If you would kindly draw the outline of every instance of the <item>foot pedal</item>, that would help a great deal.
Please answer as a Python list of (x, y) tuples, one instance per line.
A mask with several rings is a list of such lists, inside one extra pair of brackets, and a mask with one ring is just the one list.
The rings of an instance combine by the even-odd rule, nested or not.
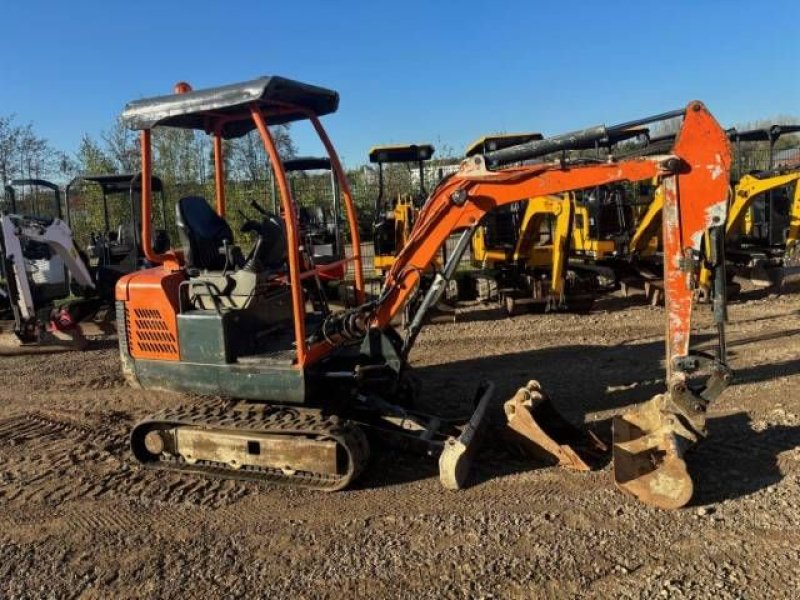
[(585, 432), (568, 422), (556, 409), (537, 381), (531, 381), (524, 387), (519, 389), (515, 395), (503, 405), (512, 439), (525, 452), (551, 465), (556, 465), (579, 471), (589, 471), (594, 460), (608, 452), (608, 446), (590, 432)]

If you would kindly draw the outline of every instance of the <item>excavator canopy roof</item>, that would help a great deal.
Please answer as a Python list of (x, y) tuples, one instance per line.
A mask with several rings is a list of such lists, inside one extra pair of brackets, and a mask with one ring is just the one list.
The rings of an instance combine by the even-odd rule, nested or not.
[(47, 180), (41, 179), (15, 179), (10, 181), (7, 185), (12, 186), (35, 186), (47, 188), (57, 192), (60, 189), (57, 185)]
[(531, 141), (544, 139), (542, 133), (517, 133), (515, 134), (502, 134), (483, 136), (472, 143), (467, 149), (465, 155), (468, 157), (525, 143)]
[[(84, 175), (76, 177), (69, 183), (72, 185), (80, 180), (96, 183), (100, 186), (105, 194), (122, 193), (127, 193), (132, 188), (136, 190), (140, 189), (141, 185), (141, 173), (128, 173), (126, 174), (110, 174)], [(162, 191), (163, 187), (162, 181), (157, 176), (151, 176), (151, 188), (154, 192), (158, 192)]]
[(228, 139), (240, 137), (256, 128), (247, 106), (254, 103), (259, 106), (268, 125), (276, 125), (307, 118), (309, 114), (319, 116), (335, 112), (338, 108), (339, 96), (335, 91), (276, 76), (265, 76), (254, 80), (183, 93), (160, 96), (133, 101), (127, 104), (121, 116), (126, 126), (135, 130), (149, 129), (158, 126), (165, 126), (210, 132), (219, 124), (222, 137)]
[(431, 159), (435, 151), (434, 147), (429, 144), (413, 144), (409, 145), (395, 145), (375, 146), (369, 150), (369, 160), (373, 163), (394, 163), (417, 162)]
[(282, 161), (285, 172), (319, 170), (331, 170), (331, 163), (329, 158), (325, 157), (299, 157)]

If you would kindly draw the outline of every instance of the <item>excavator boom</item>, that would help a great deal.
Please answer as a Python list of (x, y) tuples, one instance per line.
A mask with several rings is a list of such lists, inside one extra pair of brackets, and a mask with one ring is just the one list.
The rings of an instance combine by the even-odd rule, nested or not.
[[(482, 216), (509, 203), (619, 182), (658, 179), (665, 188), (669, 249), (675, 256), (666, 269), (671, 276), (668, 332), (671, 378), (659, 410), (648, 424), (625, 418), (616, 440), (630, 456), (617, 475), (619, 486), (659, 506), (680, 506), (692, 481), (673, 468), (668, 473), (679, 492), (662, 501), (660, 487), (652, 498), (636, 489), (665, 474), (657, 464), (683, 465), (675, 436), (701, 436), (704, 407), (723, 386), (714, 383), (701, 390), (680, 377), (702, 361), (687, 351), (695, 261), (702, 259), (703, 240), (718, 215), (724, 220), (726, 186), (730, 156), (724, 133), (701, 103), (693, 102), (685, 109), (609, 128), (602, 126), (549, 139), (533, 140), (468, 158), (458, 172), (439, 183), (422, 208), (376, 299), (365, 302), (355, 207), (341, 166), (318, 117), (336, 110), (339, 95), (330, 90), (275, 76), (194, 92), (179, 84), (176, 94), (129, 103), (122, 118), (142, 135), (142, 237), (146, 257), (160, 265), (125, 276), (116, 285), (122, 370), (133, 385), (240, 398), (234, 405), (203, 404), (161, 411), (137, 424), (130, 435), (132, 453), (150, 467), (283, 481), (329, 490), (345, 488), (363, 469), (369, 453), (367, 433), (382, 440), (390, 436), (429, 455), (439, 452), (440, 479), (447, 488), (463, 486), (491, 403), (493, 384), (485, 381), (474, 394), (474, 411), (466, 423), (414, 410), (417, 387), (407, 359), (428, 310), (436, 304), (459, 263)], [(299, 228), (290, 188), (268, 125), (309, 118), (326, 148), (344, 196), (352, 241), (357, 307), (331, 312), (315, 276), (318, 268), (301, 263)], [(150, 244), (151, 196), (149, 187), (153, 128), (162, 125), (211, 132), (215, 149), (216, 212), (202, 197), (186, 197), (178, 203), (176, 217), (184, 248), (157, 255)], [(284, 220), (283, 227), (271, 216), (245, 224), (258, 238), (249, 258), (242, 256), (225, 216), (223, 139), (237, 137), (256, 128), (275, 170)], [(535, 159), (573, 143), (592, 144), (630, 128), (683, 115), (681, 138), (674, 154), (579, 165), (558, 161), (492, 170), (486, 164)], [(530, 441), (555, 462), (580, 469), (588, 464), (571, 449), (569, 423), (561, 423), (559, 435), (542, 428), (540, 418), (548, 409), (547, 395), (532, 381), (506, 407), (510, 429)], [(441, 269), (435, 264), (439, 251), (453, 233), (461, 235)], [(402, 337), (391, 324), (404, 308), (410, 317)], [(420, 286), (422, 273), (437, 268), (430, 286)], [(724, 370), (723, 350), (713, 364)], [(654, 473), (639, 472), (646, 463)]]
[[(664, 197), (663, 227), (665, 292), (666, 296), (667, 392), (615, 420), (614, 442), (615, 478), (621, 488), (648, 503), (667, 508), (681, 507), (691, 498), (693, 485), (682, 456), (685, 448), (705, 435), (705, 414), (708, 404), (726, 387), (732, 376), (725, 363), (724, 328), (724, 297), (716, 300), (715, 313), (721, 341), (715, 358), (689, 351), (694, 289), (697, 284), (696, 273), (706, 251), (705, 238), (723, 239), (731, 156), (726, 134), (701, 102), (691, 102), (683, 113), (683, 123), (672, 154), (632, 158), (615, 162), (574, 166), (560, 162), (534, 164), (494, 171), (486, 167), (488, 156), (473, 156), (462, 163), (459, 172), (438, 184), (420, 213), (408, 241), (388, 273), (383, 291), (368, 313), (371, 328), (384, 329), (417, 291), (420, 276), (452, 233), (462, 231), (461, 239), (445, 266), (429, 288), (407, 330), (402, 355), (407, 356), (422, 325), (425, 311), (436, 303), (468, 244), (469, 238), (484, 214), (501, 206), (525, 199), (625, 181), (649, 180), (658, 176)], [(716, 243), (712, 257), (706, 257), (723, 271), (722, 244)], [(704, 385), (692, 385), (689, 379), (706, 369), (710, 375)], [(602, 135), (603, 128), (592, 128), (586, 136)], [(520, 161), (527, 157), (520, 151), (513, 151)]]

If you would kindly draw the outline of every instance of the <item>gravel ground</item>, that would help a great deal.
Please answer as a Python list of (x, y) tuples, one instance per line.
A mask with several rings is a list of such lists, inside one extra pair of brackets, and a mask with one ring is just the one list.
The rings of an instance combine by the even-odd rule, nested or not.
[[(161, 407), (186, 401), (180, 395), (132, 390), (120, 378), (116, 348), (111, 344), (80, 353), (0, 358), (0, 596), (26, 598), (192, 597), (393, 598), (795, 598), (800, 582), (800, 298), (796, 290), (778, 297), (750, 290), (731, 306), (730, 349), (738, 380), (710, 410), (709, 438), (689, 456), (697, 490), (691, 507), (668, 513), (641, 505), (614, 489), (609, 468), (584, 475), (546, 467), (509, 455), (496, 435), (487, 440), (470, 489), (450, 493), (439, 486), (434, 462), (388, 453), (377, 455), (355, 489), (333, 494), (140, 470), (128, 454), (126, 434), (135, 420)], [(540, 380), (568, 419), (603, 427), (611, 415), (662, 390), (663, 310), (638, 305), (636, 299), (611, 298), (598, 303), (591, 315), (526, 315), (508, 319), (491, 309), (465, 310), (456, 324), (432, 325), (423, 332), (412, 358), (427, 395), (447, 411), (458, 409), (483, 377), (498, 383), (498, 405), (531, 377)], [(705, 309), (698, 314), (697, 339), (708, 345), (714, 340)]]

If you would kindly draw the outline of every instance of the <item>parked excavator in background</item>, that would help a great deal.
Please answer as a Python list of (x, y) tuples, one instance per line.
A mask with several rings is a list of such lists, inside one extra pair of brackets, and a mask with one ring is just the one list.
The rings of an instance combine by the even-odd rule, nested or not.
[[(75, 220), (86, 222), (92, 195), (84, 192), (86, 184), (96, 185), (101, 193), (99, 200), (102, 204), (102, 229), (87, 232), (88, 239), (83, 251), (84, 260), (89, 267), (99, 295), (112, 302), (114, 288), (119, 277), (145, 266), (146, 262), (142, 247), (140, 219), (141, 211), (141, 175), (137, 173), (120, 174), (86, 174), (75, 177), (67, 184), (65, 191), (67, 224), (72, 227)], [(153, 247), (158, 251), (164, 251), (170, 247), (163, 182), (154, 175), (151, 179), (151, 191), (158, 196), (159, 203), (160, 227), (154, 229)], [(79, 216), (72, 213), (78, 197), (81, 205)]]
[[(293, 199), (297, 200), (301, 194), (298, 188), (301, 184), (298, 175), (314, 171), (327, 171), (330, 178), (330, 195), (326, 198), (314, 198), (314, 202), (310, 207), (303, 204), (296, 207), (302, 242), (306, 258), (319, 268), (319, 276), (322, 281), (339, 284), (346, 278), (346, 264), (341, 262), (344, 257), (344, 246), (342, 237), (341, 208), (341, 196), (338, 184), (329, 159), (325, 157), (301, 157), (285, 160), (283, 165), (286, 172)], [(273, 214), (281, 215), (279, 195), (273, 175)], [(338, 265), (332, 269), (326, 269), (325, 266), (333, 263)]]
[[(82, 314), (86, 303), (90, 301), (85, 298), (70, 298), (70, 290), (77, 290), (80, 296), (93, 296), (94, 282), (74, 243), (71, 230), (62, 219), (61, 196), (58, 186), (48, 181), (39, 179), (17, 179), (5, 186), (4, 210), (0, 210), (0, 320), (0, 354), (26, 352), (35, 349), (39, 351), (82, 348), (86, 340), (76, 326), (75, 314)], [(19, 213), (15, 188), (24, 186), (47, 189), (53, 195), (53, 205), (47, 209), (35, 201), (36, 194), (31, 194), (31, 215)]]
[[(727, 130), (728, 139), (736, 142), (739, 177), (731, 183), (725, 234), (727, 265), (727, 294), (736, 294), (741, 286), (733, 280), (736, 275), (748, 277), (753, 284), (766, 287), (780, 284), (786, 274), (792, 274), (798, 270), (796, 251), (800, 230), (800, 166), (771, 168), (744, 173), (745, 163), (742, 142), (769, 142), (768, 168), (773, 161), (774, 144), (782, 134), (800, 132), (800, 126), (786, 125), (775, 125), (769, 128), (739, 132), (734, 129)], [(663, 194), (658, 190), (630, 239), (628, 254), (639, 269), (637, 273), (646, 284), (661, 288), (661, 257), (656, 251), (660, 246), (660, 227), (664, 199)], [(709, 300), (712, 283), (712, 270), (702, 264), (699, 275), (698, 300)], [(675, 135), (668, 135), (655, 140), (638, 154), (658, 153), (675, 143)], [(654, 301), (659, 297), (657, 292)]]
[[(4, 194), (5, 214), (25, 214), (45, 221), (49, 219), (63, 219), (61, 189), (55, 184), (45, 179), (16, 179), (5, 184)], [(37, 304), (46, 304), (69, 295), (69, 275), (63, 259), (45, 244), (30, 240), (23, 243), (33, 289), (32, 293)], [(24, 197), (26, 206), (20, 206), (17, 195), (27, 187), (30, 192)]]
[[(470, 250), (472, 266), (476, 269), (468, 278), (473, 282), (477, 299), (482, 302), (499, 301), (505, 308), (507, 314), (512, 315), (523, 306), (538, 305), (549, 311), (566, 307), (568, 244), (573, 214), (573, 207), (568, 194), (529, 199), (502, 207), (486, 214), (472, 237)], [(490, 135), (478, 139), (469, 146), (465, 154), (467, 158), (513, 146), (543, 139), (541, 133), (527, 133)]]
[[(369, 161), (378, 165), (378, 195), (375, 199), (373, 233), (374, 256), (373, 263), (374, 269), (383, 276), (391, 267), (397, 253), (404, 246), (413, 225), (415, 216), (425, 201), (428, 194), (425, 182), (425, 163), (432, 158), (435, 150), (431, 144), (391, 145), (375, 146), (369, 150)], [(387, 198), (386, 184), (384, 169), (386, 164), (395, 164), (416, 165), (418, 170), (419, 189), (414, 191), (399, 192), (395, 198)]]
[[(784, 277), (800, 271), (800, 255), (798, 249), (800, 226), (800, 193), (797, 182), (800, 177), (800, 165), (775, 165), (775, 145), (782, 136), (800, 132), (800, 125), (776, 124), (769, 127), (740, 131), (733, 129), (727, 131), (736, 148), (738, 181), (735, 185), (730, 205), (727, 249), (729, 263), (733, 274), (748, 277), (753, 284), (762, 287), (781, 286)], [(768, 150), (766, 164), (748, 164), (744, 143), (766, 143)], [(703, 284), (707, 283), (709, 273), (703, 273)]]
[[(716, 299), (720, 346), (715, 357), (690, 351), (693, 273), (703, 256), (702, 238), (715, 233), (724, 222), (730, 153), (725, 135), (701, 103), (621, 127), (684, 116), (678, 142), (670, 155), (591, 165), (540, 164), (490, 171), (486, 161), (521, 160), (564, 142), (567, 136), (534, 141), (465, 160), (458, 172), (440, 182), (425, 203), (377, 298), (365, 302), (357, 216), (343, 168), (319, 119), (338, 107), (337, 92), (275, 76), (199, 91), (181, 83), (174, 94), (129, 102), (121, 118), (127, 126), (140, 132), (143, 171), (142, 221), (145, 255), (157, 266), (132, 273), (119, 280), (116, 293), (122, 370), (132, 385), (235, 398), (236, 402), (192, 401), (187, 406), (166, 409), (136, 424), (130, 437), (133, 454), (147, 466), (249, 479), (286, 481), (318, 489), (335, 490), (348, 486), (366, 467), (370, 440), (402, 439), (408, 447), (439, 454), (440, 480), (451, 489), (465, 485), (494, 386), (486, 382), (477, 390), (472, 417), (459, 423), (413, 409), (418, 391), (407, 360), (427, 313), (442, 294), (485, 213), (527, 199), (620, 182), (659, 179), (669, 206), (664, 227), (667, 292), (667, 390), (645, 405), (627, 412), (613, 424), (616, 484), (646, 502), (665, 507), (681, 507), (692, 496), (692, 482), (683, 459), (683, 450), (705, 435), (705, 410), (731, 380), (724, 353), (724, 305)], [(216, 185), (215, 211), (203, 198), (185, 197), (177, 203), (177, 221), (183, 247), (159, 255), (151, 248), (151, 131), (161, 125), (211, 133), (218, 183), (224, 182), (224, 141), (257, 130), (274, 169), (284, 217), (256, 215), (241, 230), (256, 237), (253, 249), (244, 257), (225, 218), (225, 186)], [(300, 229), (286, 174), (269, 126), (303, 119), (310, 122), (326, 149), (343, 196), (352, 249), (347, 262), (353, 265), (358, 307), (332, 313), (315, 287), (319, 267), (301, 262)], [(547, 449), (564, 445), (535, 426), (545, 399), (531, 384), (506, 408), (511, 429), (554, 461), (563, 462)], [(459, 234), (455, 249), (427, 289), (418, 284), (450, 235)], [(391, 327), (393, 318), (419, 293), (423, 296), (403, 333)], [(570, 134), (570, 138), (601, 139), (615, 129), (601, 126)]]
[[(615, 281), (613, 269), (600, 266), (605, 259), (618, 257), (630, 219), (631, 207), (626, 202), (622, 184), (583, 190), (555, 196), (536, 198), (488, 214), (472, 241), (472, 265), (481, 270), (475, 275), (477, 295), (480, 300), (500, 299), (510, 315), (521, 305), (540, 305), (547, 311), (568, 309), (587, 310), (598, 294), (613, 289)], [(559, 160), (567, 162), (567, 153), (595, 150), (595, 157), (580, 155), (570, 160), (576, 164), (602, 162), (601, 149), (608, 151), (621, 142), (648, 137), (648, 128), (632, 127), (627, 130), (609, 132), (607, 139), (589, 141), (573, 140), (558, 148)], [(491, 147), (499, 148), (541, 139), (541, 134), (528, 134), (485, 137), (472, 144), (467, 151), (467, 157), (486, 152)], [(542, 160), (544, 155), (535, 155), (526, 160)]]

